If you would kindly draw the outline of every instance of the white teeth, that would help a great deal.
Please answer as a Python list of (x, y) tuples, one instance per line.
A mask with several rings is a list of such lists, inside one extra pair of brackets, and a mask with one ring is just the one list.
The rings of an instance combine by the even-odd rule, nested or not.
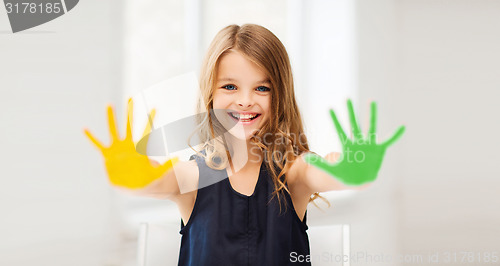
[(240, 119), (250, 119), (255, 117), (257, 115), (247, 115), (249, 114), (241, 115), (240, 113)]
[(234, 118), (242, 120), (249, 120), (254, 118), (258, 115), (256, 114), (244, 114), (234, 113), (230, 113)]

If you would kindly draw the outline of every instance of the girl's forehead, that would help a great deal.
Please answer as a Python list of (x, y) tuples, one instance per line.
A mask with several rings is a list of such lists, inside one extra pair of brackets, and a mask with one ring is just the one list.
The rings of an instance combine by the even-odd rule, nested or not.
[(270, 80), (266, 73), (264, 69), (251, 60), (246, 56), (237, 51), (231, 51), (221, 57), (216, 71), (217, 75), (217, 81), (221, 82), (226, 81), (233, 82), (250, 80), (254, 82), (258, 82), (262, 83), (266, 82), (270, 82)]

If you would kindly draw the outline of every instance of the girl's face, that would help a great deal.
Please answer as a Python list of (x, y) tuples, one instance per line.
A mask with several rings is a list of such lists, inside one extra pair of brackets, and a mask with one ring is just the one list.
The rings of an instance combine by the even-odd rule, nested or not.
[(213, 107), (216, 117), (231, 134), (241, 140), (247, 140), (268, 121), (270, 115), (271, 93), (271, 84), (269, 79), (259, 66), (249, 60), (238, 51), (231, 50), (230, 52), (222, 56), (219, 63), (218, 72), (213, 98)]

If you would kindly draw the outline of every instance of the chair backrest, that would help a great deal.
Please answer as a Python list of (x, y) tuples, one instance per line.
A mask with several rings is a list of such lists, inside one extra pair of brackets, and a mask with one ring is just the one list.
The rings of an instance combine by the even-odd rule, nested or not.
[[(179, 232), (180, 228), (179, 224), (169, 224), (141, 223), (139, 232), (137, 256), (137, 266), (154, 266), (177, 265), (180, 246), (180, 236)], [(314, 266), (329, 266), (336, 265), (349, 266), (349, 262), (348, 257), (350, 253), (349, 225), (329, 225), (327, 226), (309, 226), (308, 232), (311, 252), (309, 258)], [(307, 260), (306, 256), (298, 257), (302, 254), (290, 254), (290, 261)]]
[(341, 266), (349, 266), (350, 242), (350, 227), (346, 224), (340, 224), (338, 225), (316, 226), (309, 226), (308, 233), (311, 253), (310, 256), (313, 266), (334, 266), (332, 265)]
[(137, 255), (137, 266), (154, 266), (177, 265), (180, 247), (180, 241), (181, 235), (179, 234), (180, 226), (179, 224), (170, 224), (166, 223), (162, 224), (150, 223), (141, 223), (139, 231)]

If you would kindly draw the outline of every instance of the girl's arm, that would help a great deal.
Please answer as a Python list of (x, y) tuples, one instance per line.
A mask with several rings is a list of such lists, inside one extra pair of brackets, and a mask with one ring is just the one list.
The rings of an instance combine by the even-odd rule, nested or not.
[[(305, 162), (304, 157), (307, 153), (304, 153), (295, 160), (290, 169), (288, 175), (288, 181), (297, 186), (303, 187), (300, 189), (304, 194), (311, 195), (317, 192), (337, 191), (344, 190), (362, 190), (368, 187), (371, 183), (367, 183), (361, 186), (355, 186), (347, 185), (323, 171)], [(338, 161), (341, 155), (342, 154), (331, 152), (323, 158), (330, 163), (334, 163)]]
[[(195, 161), (186, 161), (188, 162), (179, 161), (173, 168), (173, 170), (169, 171), (160, 178), (152, 182), (144, 188), (133, 190), (129, 190), (135, 195), (161, 199), (168, 199), (176, 202), (184, 193), (196, 190), (198, 183), (198, 173), (197, 166)], [(160, 167), (159, 163), (153, 160), (150, 160), (152, 167)]]
[(347, 137), (333, 110), (329, 110), (342, 145), (342, 154), (336, 153), (331, 153), (324, 158), (312, 153), (302, 154), (294, 163), (291, 168), (295, 168), (292, 172), (292, 178), (299, 184), (303, 184), (308, 192), (321, 192), (333, 190), (356, 189), (364, 189), (367, 185), (376, 180), (379, 171), (381, 166), (386, 149), (402, 136), (405, 130), (404, 126), (400, 127), (391, 138), (381, 143), (377, 143), (376, 132), (376, 106), (375, 102), (371, 102), (371, 113), (370, 126), (367, 136), (364, 136), (356, 120), (353, 109), (352, 103), (349, 99), (347, 102), (352, 131), (353, 135), (352, 139)]

